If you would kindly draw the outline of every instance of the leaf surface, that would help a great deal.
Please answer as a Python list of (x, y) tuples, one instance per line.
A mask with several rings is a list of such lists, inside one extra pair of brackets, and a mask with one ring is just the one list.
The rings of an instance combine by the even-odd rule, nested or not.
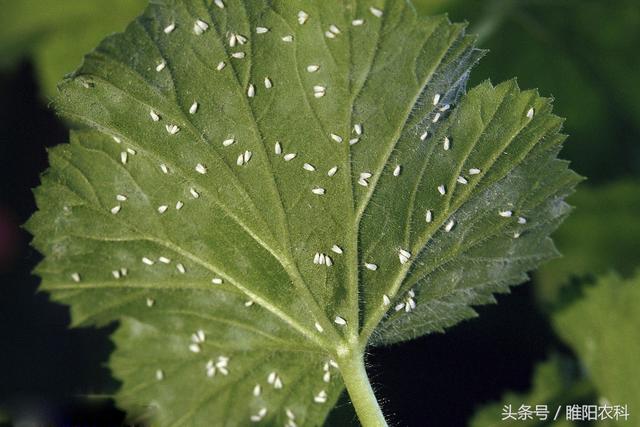
[(335, 361), (370, 344), (397, 342), (442, 329), (474, 314), (470, 306), (492, 301), (492, 295), (526, 279), (526, 272), (556, 254), (548, 235), (569, 212), (563, 199), (580, 179), (555, 157), (565, 136), (559, 134), (561, 120), (551, 114), (550, 101), (509, 81), (495, 87), (487, 82), (465, 94), (469, 71), (483, 53), (473, 47), (473, 39), (444, 17), (420, 18), (405, 1), (346, 2), (157, 0), (124, 33), (107, 38), (61, 86), (56, 108), (66, 117), (88, 128), (72, 132), (71, 143), (51, 150), (51, 166), (36, 194), (39, 210), (29, 223), (36, 247), (47, 256), (37, 270), (52, 297), (71, 306), (74, 324), (91, 325), (121, 320), (111, 366), (123, 385), (117, 402), (133, 414), (155, 418), (160, 425), (244, 425), (250, 420), (279, 425), (320, 425), (344, 388)]

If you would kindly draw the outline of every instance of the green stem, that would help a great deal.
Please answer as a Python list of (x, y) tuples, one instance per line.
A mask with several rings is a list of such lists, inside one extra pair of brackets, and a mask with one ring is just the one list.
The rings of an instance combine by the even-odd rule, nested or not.
[(343, 380), (361, 424), (364, 427), (388, 427), (383, 415), (368, 378), (365, 368), (363, 354), (359, 351), (353, 351), (343, 358), (339, 358), (339, 365)]

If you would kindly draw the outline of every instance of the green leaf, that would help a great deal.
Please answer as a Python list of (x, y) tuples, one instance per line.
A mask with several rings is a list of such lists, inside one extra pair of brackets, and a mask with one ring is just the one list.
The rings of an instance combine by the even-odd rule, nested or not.
[[(637, 334), (640, 329), (640, 315), (637, 308), (640, 303), (640, 274), (635, 275), (632, 279), (624, 280), (613, 274), (601, 278), (594, 286), (586, 288), (584, 298), (553, 315), (554, 326), (561, 338), (574, 350), (598, 392), (599, 401), (612, 405), (627, 405), (632, 418), (640, 408), (640, 382), (629, 379), (638, 378), (637, 356), (640, 352), (640, 341)], [(620, 420), (618, 425), (625, 425), (630, 421)]]
[(624, 181), (596, 187), (582, 186), (570, 199), (571, 203), (576, 206), (575, 212), (555, 235), (555, 240), (563, 257), (549, 262), (536, 273), (536, 291), (540, 299), (547, 303), (557, 301), (559, 292), (567, 285), (572, 277), (583, 278), (593, 278), (613, 270), (618, 272), (625, 277), (630, 277), (640, 263), (640, 253), (637, 249), (637, 243), (640, 239), (640, 224), (637, 219), (640, 215), (640, 185), (632, 181)]
[(57, 0), (53, 2), (44, 2), (40, 0), (0, 0), (0, 8), (3, 12), (0, 16), (0, 68), (8, 68), (24, 57), (30, 57), (34, 63), (45, 96), (54, 96), (57, 82), (79, 65), (84, 54), (92, 49), (108, 34), (119, 31), (145, 8), (147, 0)]
[(551, 114), (551, 102), (532, 91), (521, 91), (513, 80), (494, 87), (488, 81), (465, 94), (469, 71), (482, 55), (461, 25), (449, 23), (446, 17), (419, 18), (409, 3), (399, 0), (367, 2), (241, 1), (157, 0), (124, 33), (108, 38), (86, 58), (81, 68), (61, 85), (56, 107), (62, 115), (91, 129), (71, 132), (71, 143), (50, 150), (51, 167), (35, 193), (39, 209), (28, 225), (37, 248), (47, 256), (37, 271), (54, 299), (70, 305), (75, 326), (121, 321), (111, 365), (122, 386), (116, 401), (133, 414), (154, 418), (158, 424), (244, 425), (252, 418), (278, 425), (288, 423), (287, 408), (300, 425), (320, 425), (346, 385), (363, 425), (380, 425), (381, 418), (361, 360), (365, 346), (401, 341), (445, 328), (475, 314), (470, 306), (494, 301), (492, 295), (527, 279), (526, 272), (556, 254), (548, 235), (570, 211), (563, 199), (581, 179), (556, 157), (563, 140), (560, 119)]

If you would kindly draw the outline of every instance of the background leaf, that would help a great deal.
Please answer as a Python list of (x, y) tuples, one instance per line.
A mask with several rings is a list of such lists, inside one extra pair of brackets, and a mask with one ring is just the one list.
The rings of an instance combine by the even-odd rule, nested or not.
[(8, 69), (25, 57), (30, 56), (36, 67), (43, 93), (47, 97), (53, 96), (58, 82), (67, 74), (73, 71), (79, 65), (84, 54), (92, 49), (108, 34), (124, 29), (125, 25), (141, 12), (148, 2), (144, 0), (57, 0), (53, 2), (45, 2), (38, 0), (0, 0), (0, 7), (3, 12), (0, 18), (0, 69)]
[(37, 269), (53, 299), (70, 305), (74, 325), (101, 325), (120, 319), (111, 366), (123, 385), (117, 401), (135, 416), (155, 418), (160, 424), (244, 423), (253, 420), (282, 424), (320, 425), (343, 388), (333, 358), (341, 364), (350, 353), (361, 351), (375, 330), (374, 344), (394, 342), (440, 330), (474, 314), (469, 306), (492, 301), (492, 295), (526, 279), (526, 272), (556, 254), (548, 235), (570, 211), (563, 200), (580, 178), (556, 157), (562, 143), (561, 120), (551, 113), (551, 101), (519, 89), (513, 80), (496, 86), (484, 82), (464, 96), (469, 71), (481, 55), (461, 25), (451, 25), (445, 17), (418, 18), (409, 4), (397, 0), (378, 5), (281, 2), (219, 2), (158, 0), (123, 33), (106, 39), (62, 85), (56, 108), (69, 119), (94, 129), (72, 132), (71, 143), (50, 151), (51, 167), (36, 195), (40, 210), (29, 223), (36, 247), (47, 256)]
[[(612, 274), (601, 278), (594, 286), (586, 287), (584, 297), (553, 315), (554, 325), (558, 333), (577, 355), (597, 390), (600, 404), (619, 405), (628, 405), (629, 414), (634, 414), (640, 406), (640, 384), (636, 381), (630, 381), (629, 378), (636, 378), (638, 369), (636, 355), (640, 353), (640, 342), (637, 337), (640, 326), (640, 316), (637, 308), (640, 303), (640, 274), (626, 281)], [(630, 421), (620, 420), (616, 423), (623, 426)]]
[(556, 112), (567, 119), (566, 131), (576, 143), (567, 145), (565, 154), (572, 162), (575, 169), (596, 184), (640, 174), (640, 151), (636, 142), (640, 136), (640, 111), (635, 105), (640, 93), (640, 85), (634, 83), (636, 72), (640, 67), (640, 58), (635, 54), (640, 36), (640, 4), (634, 0), (619, 0), (614, 3), (592, 0), (452, 0), (442, 3), (429, 0), (416, 0), (417, 9), (430, 13), (447, 13), (455, 20), (468, 20), (471, 24), (470, 32), (480, 34), (480, 46), (491, 52), (474, 73), (473, 84), (489, 77), (500, 80), (516, 77), (524, 87), (540, 87), (556, 98)]
[(596, 187), (582, 186), (578, 192), (569, 199), (576, 208), (574, 212), (554, 236), (559, 249), (563, 256), (546, 264), (536, 272), (536, 292), (541, 301), (548, 303), (557, 302), (561, 291), (574, 278), (584, 280), (592, 279), (610, 271), (616, 271), (624, 277), (630, 277), (640, 262), (640, 254), (637, 250), (637, 243), (640, 239), (640, 224), (637, 220), (640, 216), (640, 186), (632, 181), (623, 181)]

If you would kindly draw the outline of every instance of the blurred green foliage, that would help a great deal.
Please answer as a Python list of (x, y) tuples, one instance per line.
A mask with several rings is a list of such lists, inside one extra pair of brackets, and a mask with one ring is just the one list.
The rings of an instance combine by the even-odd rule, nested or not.
[(555, 354), (548, 360), (537, 366), (533, 375), (531, 390), (523, 393), (509, 392), (504, 395), (501, 402), (496, 402), (483, 406), (474, 416), (470, 422), (469, 427), (513, 426), (529, 427), (543, 425), (550, 425), (556, 427), (564, 427), (575, 426), (575, 422), (567, 421), (562, 417), (556, 422), (541, 423), (538, 418), (527, 420), (502, 420), (505, 406), (511, 405), (511, 412), (517, 413), (522, 405), (531, 407), (534, 412), (537, 405), (546, 405), (550, 413), (548, 417), (553, 418), (558, 405), (576, 404), (577, 400), (581, 400), (593, 393), (590, 384), (579, 378), (575, 365), (572, 360)]
[(583, 297), (553, 315), (554, 327), (562, 339), (574, 351), (598, 392), (598, 400), (614, 405), (627, 405), (631, 414), (630, 422), (637, 424), (640, 407), (640, 367), (637, 362), (640, 350), (640, 272), (634, 278), (625, 280), (616, 275), (611, 274), (599, 279), (595, 285), (585, 287)]
[(614, 270), (624, 276), (630, 276), (640, 263), (640, 252), (639, 248), (640, 236), (640, 182), (622, 181), (591, 188), (584, 186), (568, 200), (576, 209), (554, 235), (554, 239), (563, 256), (548, 263), (535, 273), (537, 294), (543, 303), (552, 303), (556, 301), (563, 286), (569, 284), (571, 277), (586, 279)]
[(576, 360), (556, 355), (536, 368), (532, 382), (531, 390), (525, 393), (506, 393), (500, 402), (492, 403), (481, 408), (470, 422), (470, 427), (488, 427), (498, 425), (538, 426), (549, 425), (557, 427), (584, 425), (565, 421), (555, 423), (550, 421), (544, 422), (535, 419), (526, 421), (521, 420), (501, 421), (504, 405), (510, 405), (515, 413), (521, 405), (546, 405), (554, 411), (558, 406), (562, 406), (561, 417), (565, 417), (566, 405), (627, 405), (629, 420), (601, 420), (596, 423), (601, 426), (635, 425), (634, 420), (640, 407), (640, 384), (637, 380), (640, 374), (637, 358), (640, 353), (639, 331), (640, 327), (640, 271), (634, 278), (625, 280), (614, 274), (601, 277), (594, 285), (583, 284), (581, 296), (567, 303), (552, 315), (554, 328), (559, 336), (574, 352)]
[(640, 63), (637, 47), (640, 40), (640, 2), (635, 0), (451, 0), (434, 2), (430, 0), (414, 0), (423, 13), (448, 13), (453, 21), (467, 20), (470, 24), (469, 30), (480, 35), (480, 46), (491, 50), (472, 75), (472, 80), (479, 81), (490, 77), (497, 82), (517, 76), (522, 88), (539, 88), (543, 95), (554, 95), (557, 114), (568, 119), (565, 128), (571, 137), (563, 151), (565, 157), (572, 160), (574, 169), (594, 182), (602, 182), (640, 172), (640, 108), (636, 107), (640, 95), (640, 86), (637, 82)]
[(91, 50), (108, 34), (123, 30), (128, 23), (143, 10), (148, 0), (57, 0), (53, 1), (37, 0), (0, 0), (0, 70), (6, 70), (16, 65), (21, 59), (30, 58), (36, 68), (44, 97), (50, 97), (54, 92), (57, 84), (64, 76), (77, 68), (85, 54)]

